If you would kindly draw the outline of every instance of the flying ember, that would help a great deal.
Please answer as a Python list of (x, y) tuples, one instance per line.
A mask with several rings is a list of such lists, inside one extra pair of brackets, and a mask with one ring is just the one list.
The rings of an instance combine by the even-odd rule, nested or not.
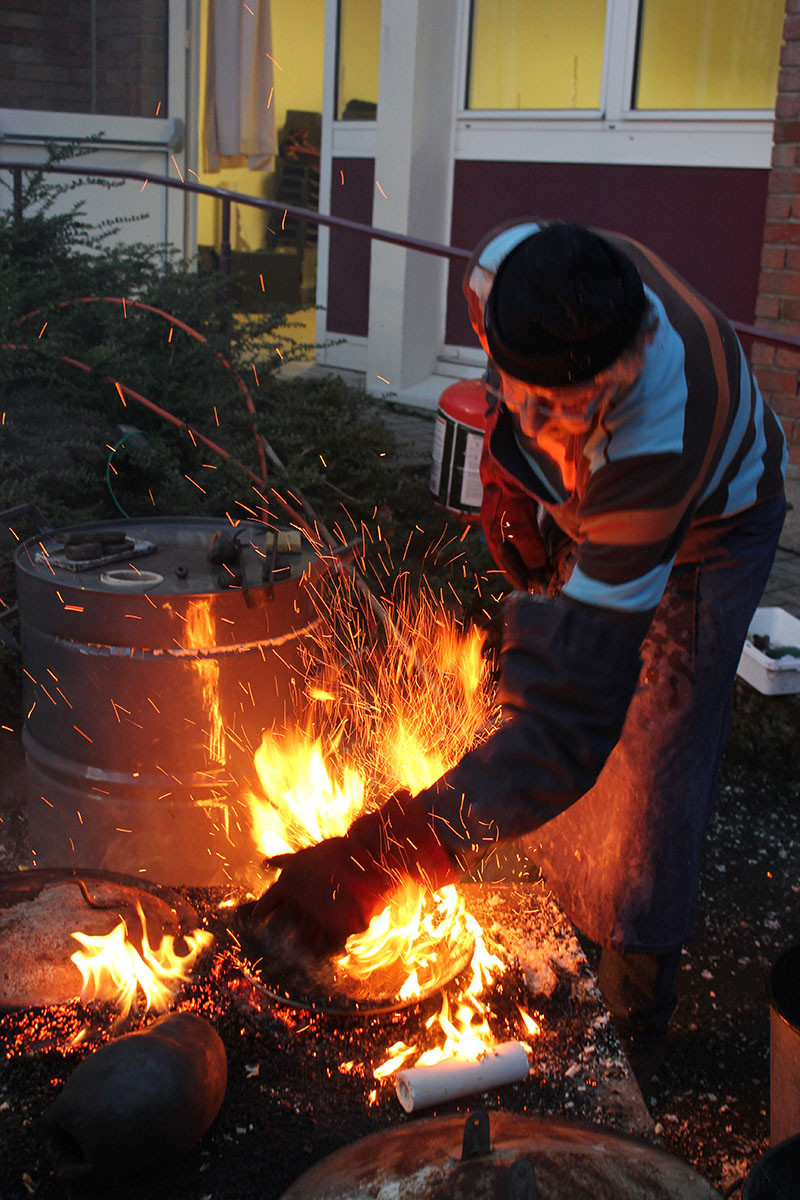
[[(495, 722), (480, 631), (464, 632), (431, 597), (396, 596), (381, 639), (353, 593), (339, 589), (334, 600), (320, 594), (317, 605), (324, 617), (309, 676), (306, 730), (266, 734), (254, 758), (262, 793), (249, 795), (254, 840), (267, 859), (345, 833), (357, 816), (400, 787), (416, 793), (449, 769), (469, 747), (488, 735)], [(425, 1064), (454, 1054), (477, 1058), (494, 1044), (479, 995), (505, 964), (487, 950), (482, 932), (453, 885), (433, 893), (406, 879), (365, 931), (350, 936), (343, 953), (331, 962), (335, 985), (356, 998), (391, 995), (400, 1005), (430, 994), (472, 964), (468, 980), (454, 999), (445, 997), (440, 1015), (431, 1022), (440, 1029), (442, 1044), (421, 1057)], [(385, 1079), (419, 1050), (398, 1043), (375, 1075)]]

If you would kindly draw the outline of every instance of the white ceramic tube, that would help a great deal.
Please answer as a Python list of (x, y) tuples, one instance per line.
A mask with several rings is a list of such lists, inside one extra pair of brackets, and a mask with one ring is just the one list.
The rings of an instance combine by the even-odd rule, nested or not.
[(454, 1058), (445, 1059), (434, 1065), (408, 1068), (398, 1072), (395, 1083), (398, 1098), (406, 1113), (458, 1098), (524, 1080), (529, 1075), (529, 1063), (526, 1051), (518, 1041), (510, 1041), (494, 1048), (477, 1061)]

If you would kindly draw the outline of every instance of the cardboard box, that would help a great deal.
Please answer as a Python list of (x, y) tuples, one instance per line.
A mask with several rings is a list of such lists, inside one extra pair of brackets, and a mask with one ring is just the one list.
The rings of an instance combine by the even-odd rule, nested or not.
[[(748, 631), (748, 635), (736, 673), (763, 694), (786, 694), (800, 692), (800, 621), (780, 607), (763, 607), (756, 610)], [(770, 648), (779, 649), (788, 647), (797, 649), (797, 655), (789, 653), (776, 658), (753, 646), (752, 635), (768, 635)]]

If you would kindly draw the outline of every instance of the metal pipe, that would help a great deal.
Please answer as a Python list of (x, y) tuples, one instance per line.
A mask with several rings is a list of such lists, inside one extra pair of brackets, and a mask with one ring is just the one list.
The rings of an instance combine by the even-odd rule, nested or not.
[(341, 218), (283, 203), (190, 181), (150, 175), (142, 171), (105, 168), (70, 167), (62, 165), (33, 164), (18, 162), (2, 162), (0, 170), (29, 169), (41, 170), (53, 173), (103, 178), (119, 178), (144, 181), (239, 203), (266, 210), (284, 212), (289, 216), (334, 228), (338, 228), (427, 253), (465, 262), (470, 256), (470, 251), (446, 246)]

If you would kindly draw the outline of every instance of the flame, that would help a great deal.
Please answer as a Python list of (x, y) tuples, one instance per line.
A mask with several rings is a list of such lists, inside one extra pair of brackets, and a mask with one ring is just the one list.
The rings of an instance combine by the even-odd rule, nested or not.
[[(257, 847), (266, 857), (294, 851), (329, 837), (342, 836), (363, 807), (365, 790), (363, 777), (352, 767), (342, 766), (338, 780), (331, 775), (326, 764), (327, 753), (321, 741), (298, 729), (281, 742), (265, 734), (254, 760), (263, 793), (272, 800), (270, 804), (251, 794), (250, 798), (254, 837)], [(328, 748), (328, 755), (336, 752), (335, 743)]]
[[(344, 589), (331, 598), (318, 598), (327, 623), (314, 648), (313, 681), (308, 687), (308, 732), (266, 733), (254, 760), (262, 793), (249, 795), (255, 844), (269, 857), (344, 834), (357, 815), (401, 786), (414, 794), (433, 783), (490, 729), (497, 715), (490, 701), (482, 634), (475, 628), (465, 634), (431, 596), (395, 596), (384, 640), (376, 639), (374, 626), (358, 612), (358, 600)], [(408, 880), (365, 930), (351, 936), (333, 965), (336, 974), (366, 985), (391, 979), (398, 1002), (411, 1002), (453, 975), (452, 961), (472, 962), (469, 980), (452, 1002), (445, 996), (440, 1013), (429, 1024), (437, 1028), (441, 1045), (420, 1055), (420, 1065), (455, 1055), (477, 1058), (495, 1045), (480, 994), (505, 964), (487, 950), (482, 931), (454, 886), (432, 893)], [(419, 1048), (397, 1042), (374, 1073), (376, 1079), (388, 1078)]]
[(180, 984), (187, 979), (191, 968), (199, 955), (213, 940), (213, 935), (207, 931), (199, 929), (183, 938), (189, 948), (187, 954), (180, 956), (174, 950), (175, 937), (165, 934), (157, 948), (150, 946), (144, 914), (138, 902), (136, 906), (142, 929), (142, 948), (140, 953), (128, 939), (127, 925), (123, 919), (109, 934), (96, 936), (75, 932), (71, 935), (84, 947), (70, 956), (82, 975), (81, 1000), (105, 999), (113, 1002), (123, 1016), (127, 1015), (142, 991), (146, 1010), (164, 1011), (169, 1007)]
[[(220, 664), (215, 658), (198, 656), (192, 660), (194, 668), (200, 677), (203, 703), (209, 721), (207, 751), (212, 761), (224, 764), (226, 757), (226, 741), (220, 706), (219, 690)], [(186, 624), (186, 643), (189, 648), (203, 650), (214, 645), (216, 641), (214, 623), (211, 613), (211, 597), (194, 600), (189, 606)]]

